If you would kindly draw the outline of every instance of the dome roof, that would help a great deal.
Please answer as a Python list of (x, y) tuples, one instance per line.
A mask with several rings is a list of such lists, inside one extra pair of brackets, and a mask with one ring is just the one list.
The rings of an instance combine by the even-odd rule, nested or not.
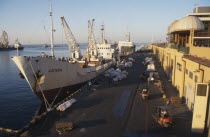
[(171, 33), (176, 31), (180, 31), (193, 30), (204, 30), (204, 25), (203, 23), (198, 17), (194, 16), (187, 16), (185, 17), (184, 17), (177, 21), (172, 23), (169, 28), (168, 33)]

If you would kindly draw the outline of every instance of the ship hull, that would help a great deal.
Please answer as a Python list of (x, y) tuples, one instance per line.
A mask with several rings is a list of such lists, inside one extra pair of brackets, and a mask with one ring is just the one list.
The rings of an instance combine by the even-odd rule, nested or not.
[[(17, 50), (17, 48), (11, 47), (7, 48), (0, 48), (0, 51), (6, 51)], [(18, 50), (23, 50), (25, 48), (23, 47), (19, 47)]]
[(41, 92), (34, 92), (39, 99), (43, 102), (44, 102), (44, 98), (43, 95), (44, 93), (45, 97), (50, 103), (55, 100), (55, 101), (59, 101), (59, 100), (63, 99), (73, 93), (78, 89), (85, 85), (86, 82), (82, 82), (84, 83), (75, 84), (77, 85), (72, 85), (60, 88), (53, 89), (47, 90), (46, 89), (43, 93)]
[(43, 98), (47, 98), (48, 101), (54, 100), (58, 93), (58, 97), (63, 97), (70, 94), (74, 91), (75, 88), (78, 88), (87, 81), (95, 78), (109, 68), (114, 62), (112, 61), (108, 63), (91, 67), (83, 68), (77, 63), (72, 63), (65, 61), (60, 61), (55, 59), (39, 57), (32, 57), (14, 56), (12, 59), (20, 70), (22, 74), (25, 78), (33, 92), (43, 101)]

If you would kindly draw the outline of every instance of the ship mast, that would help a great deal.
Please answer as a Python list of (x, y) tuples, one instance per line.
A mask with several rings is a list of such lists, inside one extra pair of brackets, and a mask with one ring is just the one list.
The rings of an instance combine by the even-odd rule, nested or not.
[(102, 25), (101, 28), (102, 38), (102, 42), (100, 43), (104, 43), (104, 25)]
[(50, 2), (50, 12), (51, 26), (51, 31), (50, 29), (51, 37), (51, 56), (54, 57), (54, 45), (53, 32), (54, 31), (53, 28), (53, 23), (52, 10), (52, 0)]
[(127, 37), (128, 37), (127, 41), (130, 42), (130, 32), (129, 31)]

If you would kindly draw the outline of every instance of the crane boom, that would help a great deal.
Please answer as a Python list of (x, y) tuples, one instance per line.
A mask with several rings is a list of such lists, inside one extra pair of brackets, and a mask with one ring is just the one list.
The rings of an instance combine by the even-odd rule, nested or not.
[(64, 17), (65, 16), (61, 17), (62, 24), (64, 32), (66, 39), (66, 41), (68, 45), (69, 51), (73, 59), (74, 58), (76, 59), (81, 58), (81, 53), (79, 45), (78, 46), (72, 32), (71, 31)]
[(92, 19), (92, 23), (89, 19), (88, 22), (88, 45), (87, 54), (91, 56), (97, 56), (97, 50), (95, 38), (94, 31), (94, 21), (96, 20)]

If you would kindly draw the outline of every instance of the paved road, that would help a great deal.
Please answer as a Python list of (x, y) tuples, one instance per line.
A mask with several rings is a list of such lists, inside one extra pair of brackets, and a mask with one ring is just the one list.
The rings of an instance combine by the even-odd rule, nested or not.
[[(57, 137), (57, 136), (64, 137), (146, 137), (185, 137), (189, 135), (189, 128), (183, 120), (179, 121), (177, 125), (173, 128), (169, 130), (161, 128), (154, 122), (152, 115), (155, 109), (158, 105), (165, 105), (165, 100), (161, 96), (160, 92), (157, 87), (153, 85), (149, 86), (151, 96), (151, 100), (147, 101), (142, 100), (139, 93), (144, 87), (147, 87), (147, 82), (140, 80), (139, 75), (147, 68), (141, 63), (144, 59), (146, 55), (140, 54), (142, 55), (136, 54), (132, 57), (137, 59), (132, 68), (128, 68), (127, 70), (129, 73), (127, 79), (120, 81), (118, 85), (114, 85), (110, 84), (108, 79), (104, 77), (98, 81), (99, 86), (94, 87), (92, 91), (85, 92), (76, 98), (79, 100), (69, 109), (66, 112), (58, 114), (57, 112), (54, 116), (49, 117), (41, 124), (32, 129), (27, 133), (31, 136), (37, 136), (42, 137), (46, 136)], [(69, 132), (59, 135), (55, 130), (55, 123), (62, 121), (72, 121), (75, 125), (75, 129)], [(175, 109), (176, 108), (182, 110), (183, 107), (171, 106)], [(178, 117), (178, 111), (177, 112)]]

